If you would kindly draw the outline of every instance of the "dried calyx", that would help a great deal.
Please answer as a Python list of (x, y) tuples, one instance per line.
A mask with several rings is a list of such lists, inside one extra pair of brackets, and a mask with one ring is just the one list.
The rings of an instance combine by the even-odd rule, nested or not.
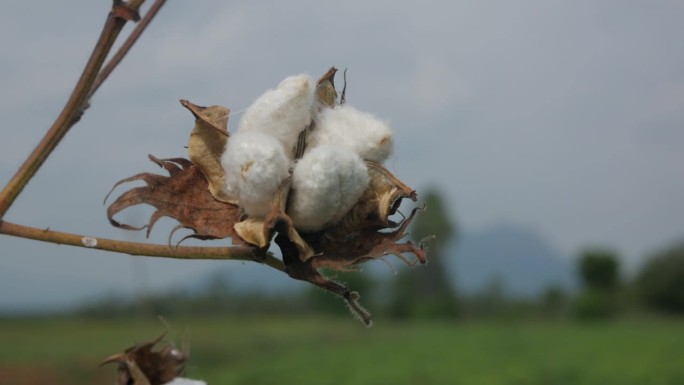
[[(264, 254), (273, 240), (280, 248), (286, 272), (293, 278), (307, 281), (337, 294), (346, 300), (350, 308), (365, 324), (370, 325), (370, 315), (357, 302), (359, 295), (340, 283), (327, 279), (317, 270), (323, 267), (341, 270), (353, 269), (359, 263), (393, 254), (409, 264), (426, 263), (423, 247), (409, 242), (400, 243), (417, 210), (395, 223), (390, 219), (405, 197), (416, 202), (417, 194), (380, 164), (391, 155), (393, 132), (386, 122), (370, 114), (339, 103), (334, 85), (335, 67), (314, 83), (306, 74), (288, 77), (274, 89), (266, 92), (247, 109), (234, 133), (227, 132), (229, 110), (220, 106), (200, 107), (184, 100), (180, 103), (192, 112), (196, 120), (188, 146), (190, 161), (180, 159), (160, 160), (151, 158), (170, 173), (169, 177), (145, 173), (125, 179), (117, 184), (141, 179), (147, 184), (122, 194), (107, 210), (112, 225), (129, 229), (140, 229), (114, 221), (114, 214), (130, 206), (147, 203), (157, 207), (147, 226), (148, 232), (156, 220), (163, 216), (173, 217), (185, 228), (191, 229), (194, 237), (202, 239), (231, 237), (233, 243), (252, 246), (256, 255)], [(414, 260), (406, 259), (406, 254), (413, 254)]]

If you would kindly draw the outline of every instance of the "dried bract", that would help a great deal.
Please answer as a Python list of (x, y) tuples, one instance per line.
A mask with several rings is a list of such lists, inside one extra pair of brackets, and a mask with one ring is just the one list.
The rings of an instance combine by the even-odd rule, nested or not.
[[(238, 206), (216, 200), (209, 191), (207, 179), (199, 168), (191, 162), (185, 159), (179, 158), (160, 160), (150, 155), (152, 161), (169, 172), (169, 176), (146, 173), (138, 174), (120, 181), (113, 187), (112, 191), (118, 186), (124, 183), (136, 181), (144, 181), (145, 185), (128, 191), (117, 198), (107, 209), (107, 214), (111, 224), (122, 229), (133, 230), (140, 230), (146, 228), (148, 236), (157, 220), (163, 217), (173, 218), (180, 222), (180, 226), (190, 229), (194, 232), (195, 237), (201, 239), (218, 239), (231, 237), (234, 243), (240, 242), (240, 238), (236, 236), (233, 225), (239, 221), (240, 211)], [(129, 207), (140, 204), (149, 204), (156, 208), (147, 225), (141, 226), (134, 226), (118, 222), (113, 217), (119, 212)]]
[(188, 144), (188, 153), (190, 161), (202, 170), (209, 184), (209, 190), (216, 199), (226, 202), (231, 202), (224, 189), (225, 183), (225, 173), (219, 161), (221, 155), (225, 150), (226, 143), (228, 136), (227, 126), (229, 114), (229, 110), (222, 106), (200, 107), (186, 100), (180, 100), (182, 105), (192, 112), (195, 117), (195, 126), (191, 132)]

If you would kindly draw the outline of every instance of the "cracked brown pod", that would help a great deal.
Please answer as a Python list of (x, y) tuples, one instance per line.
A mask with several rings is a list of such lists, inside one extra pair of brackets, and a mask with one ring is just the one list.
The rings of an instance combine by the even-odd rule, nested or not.
[(128, 348), (124, 352), (111, 355), (102, 362), (100, 366), (112, 363), (118, 364), (116, 385), (158, 385), (167, 384), (183, 373), (188, 356), (188, 352), (177, 348), (171, 345), (163, 343), (166, 331), (153, 341), (137, 344)]
[[(108, 207), (107, 214), (112, 225), (126, 229), (141, 229), (147, 227), (148, 235), (153, 224), (161, 217), (166, 216), (176, 219), (181, 227), (191, 229), (193, 237), (201, 239), (231, 238), (232, 244), (252, 246), (255, 255), (265, 255), (272, 241), (279, 246), (286, 273), (293, 278), (309, 282), (344, 298), (353, 312), (367, 325), (371, 325), (370, 314), (358, 303), (359, 295), (343, 284), (326, 278), (318, 269), (349, 270), (366, 261), (394, 255), (410, 265), (426, 263), (426, 254), (422, 243), (418, 245), (402, 240), (418, 209), (414, 209), (409, 216), (394, 222), (390, 219), (396, 212), (404, 199), (417, 200), (417, 193), (405, 184), (378, 162), (364, 161), (368, 176), (368, 183), (357, 199), (341, 218), (313, 231), (299, 231), (288, 213), (293, 186), (291, 177), (284, 178), (263, 211), (269, 213), (262, 217), (248, 217), (240, 207), (240, 202), (226, 191), (226, 171), (220, 162), (221, 151), (229, 151), (226, 146), (233, 136), (228, 133), (227, 126), (229, 109), (220, 106), (200, 107), (182, 99), (181, 104), (192, 112), (196, 120), (190, 138), (188, 149), (190, 160), (178, 159), (160, 160), (150, 155), (151, 160), (169, 172), (169, 176), (142, 173), (118, 182), (115, 186), (132, 181), (143, 180), (146, 184), (123, 193)], [(334, 87), (335, 67), (317, 81), (314, 91), (317, 108), (313, 112), (337, 107), (337, 93)], [(146, 226), (136, 227), (118, 222), (112, 217), (126, 208), (146, 203), (157, 208)], [(316, 129), (316, 120), (313, 116), (309, 123), (301, 126), (293, 153), (293, 166), (307, 151), (307, 136)]]

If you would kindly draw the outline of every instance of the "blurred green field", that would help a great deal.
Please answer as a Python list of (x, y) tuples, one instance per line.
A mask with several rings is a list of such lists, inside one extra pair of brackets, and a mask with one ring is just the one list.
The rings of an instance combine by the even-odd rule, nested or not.
[[(185, 340), (190, 344), (191, 356), (187, 376), (206, 380), (210, 385), (227, 384), (515, 384), (684, 384), (684, 322), (671, 320), (624, 320), (604, 323), (582, 324), (566, 321), (555, 323), (547, 321), (510, 323), (469, 321), (454, 323), (422, 322), (398, 323), (382, 320), (370, 330), (348, 318), (239, 318), (171, 318), (171, 338), (178, 342)], [(165, 328), (159, 321), (146, 319), (92, 320), (66, 318), (46, 320), (0, 320), (0, 384), (113, 384), (115, 367), (96, 367), (102, 359), (135, 343), (154, 339)]]

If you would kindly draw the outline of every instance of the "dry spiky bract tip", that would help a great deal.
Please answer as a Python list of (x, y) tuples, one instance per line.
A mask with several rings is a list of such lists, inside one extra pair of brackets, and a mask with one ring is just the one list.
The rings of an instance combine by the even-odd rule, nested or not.
[(396, 212), (404, 197), (416, 201), (416, 193), (381, 165), (392, 153), (393, 131), (385, 121), (347, 105), (338, 104), (334, 81), (336, 70), (334, 66), (315, 83), (306, 75), (289, 76), (274, 89), (266, 92), (249, 107), (239, 123), (237, 131), (230, 135), (226, 129), (228, 110), (222, 107), (198, 107), (187, 101), (180, 102), (191, 111), (196, 119), (189, 146), (190, 161), (179, 159), (165, 160), (151, 159), (171, 173), (169, 177), (143, 173), (119, 182), (143, 180), (147, 185), (127, 191), (108, 208), (111, 223), (121, 228), (137, 229), (113, 220), (114, 215), (127, 207), (147, 203), (158, 209), (149, 221), (148, 230), (160, 216), (171, 216), (191, 230), (197, 238), (232, 238), (232, 242), (250, 245), (256, 257), (265, 254), (272, 241), (280, 247), (285, 272), (293, 278), (309, 282), (341, 296), (355, 315), (367, 325), (371, 324), (370, 314), (358, 302), (358, 294), (342, 284), (326, 278), (317, 269), (324, 268), (348, 270), (360, 263), (393, 254), (410, 265), (427, 262), (422, 242), (418, 245), (402, 240), (417, 211), (395, 223), (389, 218)]

